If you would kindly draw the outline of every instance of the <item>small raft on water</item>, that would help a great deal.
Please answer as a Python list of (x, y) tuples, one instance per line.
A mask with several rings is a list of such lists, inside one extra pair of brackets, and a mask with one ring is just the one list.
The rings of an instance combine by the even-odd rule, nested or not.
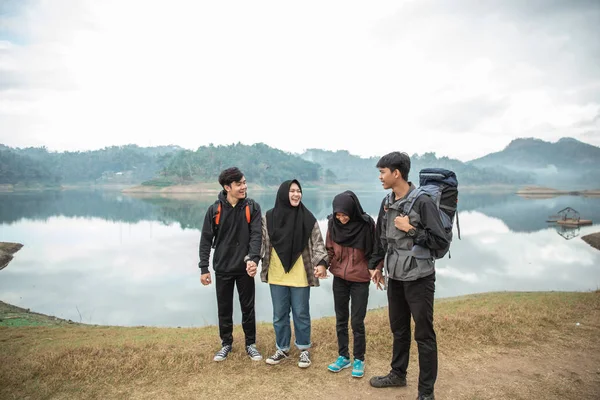
[(563, 220), (557, 220), (556, 223), (561, 225), (570, 226), (583, 226), (592, 225), (592, 220), (572, 219), (565, 219)]
[(579, 212), (574, 209), (570, 207), (563, 208), (565, 209), (559, 211), (556, 215), (550, 216), (547, 222), (551, 222), (570, 227), (581, 226), (592, 225), (592, 220), (581, 219)]

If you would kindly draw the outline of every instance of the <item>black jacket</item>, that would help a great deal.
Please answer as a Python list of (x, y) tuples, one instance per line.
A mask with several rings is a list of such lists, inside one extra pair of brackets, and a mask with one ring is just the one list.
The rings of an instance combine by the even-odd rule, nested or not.
[[(262, 235), (262, 216), (259, 204), (248, 198), (242, 200), (234, 207), (227, 201), (225, 191), (219, 193), (217, 202), (209, 207), (206, 213), (201, 234), (199, 249), (200, 260), (199, 265), (202, 274), (209, 272), (209, 260), (214, 234), (216, 207), (221, 202), (221, 214), (215, 241), (215, 248), (212, 263), (215, 273), (221, 275), (240, 275), (246, 273), (246, 263), (243, 259), (247, 256), (257, 264), (260, 259), (260, 255)], [(251, 202), (250, 210), (252, 215), (249, 224), (246, 217), (246, 205)]]

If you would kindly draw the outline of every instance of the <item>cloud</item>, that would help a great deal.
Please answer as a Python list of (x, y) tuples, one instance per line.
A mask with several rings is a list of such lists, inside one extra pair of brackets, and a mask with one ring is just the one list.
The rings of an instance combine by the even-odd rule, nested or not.
[(192, 149), (209, 143), (263, 142), (290, 152), (310, 147), (345, 149), (362, 156), (380, 155), (389, 149), (378, 138), (419, 138), (405, 141), (409, 154), (430, 151), (467, 160), (502, 148), (516, 137), (533, 136), (552, 141), (564, 136), (595, 140), (588, 127), (580, 126), (600, 112), (600, 44), (597, 40), (600, 4), (593, 1), (456, 1), (354, 2), (303, 2), (302, 6), (272, 1), (216, 3), (185, 1), (33, 1), (9, 3), (0, 13), (0, 142), (14, 146), (46, 145), (50, 149), (85, 149), (130, 143), (143, 145), (176, 144)]

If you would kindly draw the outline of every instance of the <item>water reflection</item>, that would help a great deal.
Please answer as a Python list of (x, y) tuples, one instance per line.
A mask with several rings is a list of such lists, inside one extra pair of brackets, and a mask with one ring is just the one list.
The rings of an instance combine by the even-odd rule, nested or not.
[[(0, 240), (26, 243), (10, 265), (0, 272), (0, 300), (60, 317), (90, 323), (120, 325), (195, 326), (217, 324), (215, 286), (203, 287), (199, 281), (197, 249), (201, 224), (207, 207), (214, 201), (214, 195), (179, 199), (151, 198), (137, 199), (114, 193), (88, 192), (0, 194)], [(566, 241), (544, 222), (547, 216), (570, 204), (588, 219), (599, 220), (600, 200), (573, 197), (539, 200), (527, 200), (510, 195), (461, 194), (461, 240), (454, 240), (450, 257), (437, 262), (437, 298), (478, 292), (512, 290), (588, 290), (600, 287), (600, 253), (578, 239)], [(314, 318), (333, 314), (332, 278), (311, 291), (311, 311)], [(326, 229), (325, 217), (329, 213), (332, 195), (306, 191), (304, 203), (318, 216), (323, 233)], [(268, 287), (257, 280), (257, 318), (262, 321), (271, 321), (271, 304)], [(376, 215), (382, 197), (382, 193), (358, 193), (366, 211)], [(385, 293), (372, 288), (369, 308), (386, 305)], [(274, 195), (253, 196), (266, 211), (273, 204)], [(584, 235), (598, 230), (598, 226), (583, 227), (577, 232)], [(236, 324), (241, 320), (236, 307)]]

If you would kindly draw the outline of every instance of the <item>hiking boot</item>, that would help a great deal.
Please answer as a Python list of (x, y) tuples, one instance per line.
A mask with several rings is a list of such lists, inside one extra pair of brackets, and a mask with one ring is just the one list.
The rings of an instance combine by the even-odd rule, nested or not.
[(298, 367), (303, 368), (307, 368), (311, 365), (310, 354), (308, 350), (302, 350), (300, 354), (298, 365)]
[(401, 377), (391, 372), (387, 376), (377, 376), (370, 378), (370, 385), (376, 388), (395, 387), (401, 387), (406, 386), (406, 377)]
[(232, 349), (232, 345), (224, 345), (215, 355), (213, 359), (215, 361), (220, 362), (218, 361), (223, 361), (225, 360)]
[(353, 365), (352, 374), (351, 372), (352, 377), (357, 378), (362, 378), (364, 375), (365, 362), (357, 359), (355, 359)]
[(327, 367), (329, 371), (336, 373), (341, 371), (342, 369), (349, 368), (351, 365), (350, 361), (347, 357), (339, 356), (335, 362), (331, 364)]
[(254, 361), (259, 361), (263, 359), (262, 355), (260, 353), (256, 348), (255, 344), (251, 344), (246, 347), (246, 351), (249, 357)]
[(289, 357), (289, 353), (278, 349), (275, 353), (275, 354), (266, 359), (266, 363), (272, 365), (276, 365), (278, 364)]
[(433, 393), (426, 395), (420, 394), (418, 395), (417, 400), (435, 400), (435, 397)]

